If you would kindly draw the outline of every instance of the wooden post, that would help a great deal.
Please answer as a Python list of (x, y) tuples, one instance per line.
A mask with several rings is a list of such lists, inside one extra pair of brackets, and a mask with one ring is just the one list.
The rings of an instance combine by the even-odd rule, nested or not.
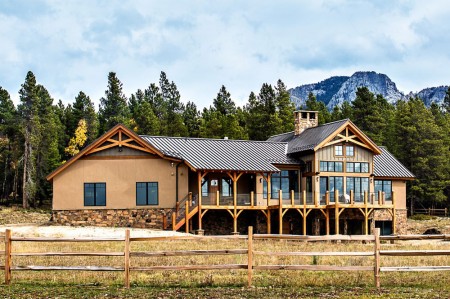
[(163, 214), (163, 222), (162, 229), (165, 230), (167, 226), (167, 215), (165, 214)]
[(306, 190), (303, 190), (302, 194), (303, 204), (303, 235), (306, 235), (307, 231), (306, 227), (307, 223), (306, 206)]
[(11, 264), (12, 266), (11, 257), (12, 246), (11, 241), (11, 231), (10, 229), (6, 229), (5, 234), (5, 285), (9, 285), (11, 281)]
[(125, 232), (125, 241), (124, 260), (124, 266), (125, 284), (125, 288), (130, 288), (130, 231), (128, 228)]
[(192, 206), (193, 199), (192, 194), (192, 192), (189, 192), (188, 195), (189, 205)]
[(271, 234), (271, 210), (268, 209), (267, 212), (267, 234)]
[(234, 227), (233, 234), (237, 234), (238, 233), (237, 228), (237, 175), (235, 172), (233, 175), (233, 202), (234, 206), (233, 215)]
[(330, 219), (329, 210), (327, 207), (326, 212), (326, 235), (330, 235)]
[(352, 190), (350, 190), (350, 204), (353, 205), (354, 203), (354, 191)]
[(254, 191), (251, 191), (250, 194), (250, 201), (251, 207), (254, 207)]
[(220, 204), (220, 193), (218, 189), (216, 192), (216, 206), (219, 206)]
[(272, 174), (268, 173), (267, 178), (267, 206), (270, 206), (271, 194), (271, 175)]
[(177, 214), (174, 212), (172, 212), (172, 230), (175, 231), (176, 224), (176, 220)]
[(202, 176), (200, 171), (197, 172), (198, 180), (198, 220), (198, 230), (201, 231), (202, 229)]
[(282, 235), (283, 231), (283, 208), (282, 210), (283, 203), (282, 194), (282, 190), (279, 190), (279, 234)]
[(291, 190), (290, 196), (291, 198), (291, 206), (293, 207), (295, 205), (294, 200), (294, 190)]
[(330, 200), (329, 191), (326, 191), (325, 196), (325, 204), (328, 205), (330, 204)]
[(189, 203), (187, 199), (185, 202), (185, 232), (188, 233), (189, 233), (189, 220), (188, 216), (189, 212)]
[(365, 219), (365, 235), (368, 235), (369, 230), (368, 229), (368, 194), (367, 190), (365, 191), (364, 192), (364, 207), (365, 211), (364, 215)]
[(374, 263), (375, 261), (374, 270), (374, 274), (375, 284), (377, 288), (380, 288), (380, 240), (380, 228), (375, 228), (374, 231), (375, 240), (374, 249)]
[(393, 190), (392, 193), (392, 225), (392, 233), (395, 234), (396, 234), (396, 215), (395, 198), (395, 194)]
[(250, 226), (248, 228), (248, 287), (251, 287), (252, 283), (253, 267), (253, 228), (254, 227)]
[(316, 207), (319, 205), (319, 199), (318, 201), (319, 194), (319, 192), (318, 194), (315, 190), (313, 193), (314, 197), (314, 203)]
[(334, 193), (335, 209), (335, 234), (338, 235), (339, 235), (339, 208), (338, 204), (339, 204), (338, 200), (339, 196), (339, 191), (337, 190), (336, 189)]
[(382, 198), (382, 193), (380, 189), (378, 192), (378, 204), (381, 205), (382, 205), (382, 201), (383, 203)]

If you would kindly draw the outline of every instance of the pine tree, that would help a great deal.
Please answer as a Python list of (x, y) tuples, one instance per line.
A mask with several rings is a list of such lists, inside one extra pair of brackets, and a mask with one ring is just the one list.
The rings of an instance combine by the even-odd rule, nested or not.
[(157, 118), (154, 113), (152, 108), (149, 102), (143, 101), (142, 103), (138, 104), (137, 108), (134, 112), (135, 127), (132, 129), (139, 134), (148, 135), (159, 135), (160, 129), (160, 124)]
[(281, 125), (280, 132), (289, 132), (294, 130), (294, 114), (295, 106), (290, 99), (290, 95), (284, 83), (279, 79), (275, 88), (276, 92), (276, 103), (278, 114), (279, 120), (280, 118)]
[(166, 129), (165, 133), (169, 136), (187, 136), (188, 134), (186, 126), (184, 125), (182, 115), (184, 110), (184, 106), (180, 100), (180, 95), (178, 90), (174, 82), (169, 82), (164, 72), (161, 72), (160, 79), (160, 85), (161, 95), (167, 109), (166, 112), (164, 125), (166, 125)]
[(383, 116), (383, 109), (387, 110), (388, 104), (386, 100), (380, 95), (376, 97), (373, 93), (371, 93), (367, 87), (359, 87), (356, 92), (356, 97), (352, 104), (353, 112), (353, 122), (367, 135), (376, 143), (380, 145), (384, 144), (385, 140), (384, 134), (387, 123), (385, 116)]
[[(88, 96), (83, 92), (81, 90), (75, 99), (73, 106), (73, 118), (77, 123), (78, 128), (79, 126), (79, 122), (81, 119), (85, 119), (87, 130), (87, 139), (86, 144), (90, 144), (92, 142), (97, 138), (98, 134), (98, 126), (99, 126), (97, 114), (95, 110), (94, 105), (89, 96)], [(71, 132), (72, 134), (75, 132)]]
[(218, 112), (222, 115), (228, 115), (235, 114), (236, 110), (236, 107), (234, 102), (231, 98), (231, 96), (224, 85), (222, 85), (216, 97), (213, 101), (213, 106), (217, 112)]
[(19, 92), (21, 104), (19, 106), (19, 111), (21, 118), (21, 128), (23, 133), (24, 139), (23, 175), (23, 185), (22, 190), (23, 194), (22, 198), (23, 208), (29, 208), (29, 200), (34, 199), (36, 191), (35, 170), (36, 172), (35, 163), (35, 156), (34, 149), (35, 149), (39, 132), (39, 119), (38, 115), (39, 99), (37, 95), (36, 79), (33, 73), (29, 71), (26, 76), (25, 81)]
[(110, 72), (108, 76), (108, 88), (105, 92), (105, 96), (100, 99), (99, 113), (100, 133), (104, 133), (115, 125), (121, 123), (127, 125), (130, 117), (129, 109), (127, 103), (127, 99), (122, 91), (122, 84), (114, 72)]
[(317, 101), (316, 97), (311, 91), (308, 96), (308, 98), (305, 103), (306, 106), (306, 110), (316, 111), (320, 112), (318, 113), (318, 117), (319, 125), (322, 124), (330, 122), (331, 118), (331, 115), (326, 106), (323, 102), (319, 101)]
[(183, 119), (188, 131), (189, 137), (199, 137), (200, 135), (200, 124), (199, 113), (197, 109), (197, 107), (194, 102), (192, 102), (188, 101), (188, 102), (183, 113)]

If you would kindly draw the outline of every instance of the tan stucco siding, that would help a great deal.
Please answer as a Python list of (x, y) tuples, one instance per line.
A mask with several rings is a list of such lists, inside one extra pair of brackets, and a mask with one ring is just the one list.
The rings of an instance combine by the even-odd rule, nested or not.
[(406, 183), (405, 181), (401, 181), (393, 180), (392, 183), (392, 189), (395, 195), (395, 207), (398, 209), (406, 209)]
[[(110, 160), (104, 159), (80, 159), (56, 176), (53, 180), (53, 209), (58, 210), (92, 209), (93, 207), (84, 207), (84, 183), (89, 183), (102, 182), (106, 183), (106, 207), (94, 207), (102, 209), (120, 209), (157, 207), (160, 208), (173, 208), (175, 204), (176, 188), (176, 170), (170, 161), (159, 159), (114, 159)], [(158, 182), (158, 198), (159, 204), (156, 206), (136, 206), (136, 182)], [(179, 199), (183, 198), (188, 193), (188, 168), (184, 165), (180, 165), (179, 170), (178, 195)]]

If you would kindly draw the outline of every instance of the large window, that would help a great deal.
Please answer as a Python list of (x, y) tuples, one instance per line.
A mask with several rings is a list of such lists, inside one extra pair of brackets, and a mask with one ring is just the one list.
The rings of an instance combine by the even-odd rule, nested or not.
[(369, 163), (365, 162), (346, 162), (346, 171), (350, 173), (368, 173), (369, 171)]
[(343, 172), (343, 162), (324, 161), (320, 161), (320, 171), (327, 172)]
[(158, 183), (156, 182), (140, 182), (136, 183), (136, 205), (158, 205)]
[(369, 178), (351, 177), (347, 177), (346, 180), (346, 192), (349, 196), (350, 194), (350, 190), (353, 190), (354, 194), (354, 201), (356, 202), (360, 202), (364, 201), (364, 193), (366, 190), (369, 194)]
[[(278, 199), (279, 197), (279, 190), (282, 190), (284, 200), (290, 198), (290, 191), (292, 190), (297, 193), (299, 189), (298, 184), (298, 170), (284, 170), (277, 173), (273, 173), (271, 177), (271, 198)], [(267, 198), (267, 184), (264, 179), (263, 186), (264, 197)]]
[(392, 200), (392, 181), (388, 180), (375, 180), (375, 196), (378, 201), (378, 192), (381, 191), (381, 192), (385, 192), (385, 200)]
[(342, 195), (343, 193), (343, 177), (322, 177), (321, 175), (320, 180), (320, 195), (322, 200), (325, 200), (325, 196), (327, 191), (331, 192), (330, 193), (330, 201), (334, 201), (334, 194), (335, 190), (339, 191), (339, 194)]
[(87, 206), (106, 206), (106, 183), (85, 183), (84, 186), (84, 205)]

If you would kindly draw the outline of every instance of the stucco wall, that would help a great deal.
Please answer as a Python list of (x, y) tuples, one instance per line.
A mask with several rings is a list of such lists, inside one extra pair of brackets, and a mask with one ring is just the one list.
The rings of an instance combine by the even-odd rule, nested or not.
[(392, 183), (392, 189), (395, 195), (395, 207), (398, 209), (406, 209), (406, 181), (399, 181), (393, 180)]
[[(150, 158), (120, 159), (80, 159), (53, 178), (53, 210), (93, 209), (93, 207), (84, 207), (84, 183), (106, 182), (106, 207), (94, 207), (97, 209), (119, 209), (162, 208), (173, 208), (175, 204), (176, 188), (175, 164), (172, 168), (171, 162), (164, 159)], [(159, 201), (159, 205), (155, 206), (136, 206), (136, 182), (158, 182)], [(184, 165), (180, 165), (179, 170), (179, 189), (178, 199), (184, 198), (188, 191), (188, 168)]]

